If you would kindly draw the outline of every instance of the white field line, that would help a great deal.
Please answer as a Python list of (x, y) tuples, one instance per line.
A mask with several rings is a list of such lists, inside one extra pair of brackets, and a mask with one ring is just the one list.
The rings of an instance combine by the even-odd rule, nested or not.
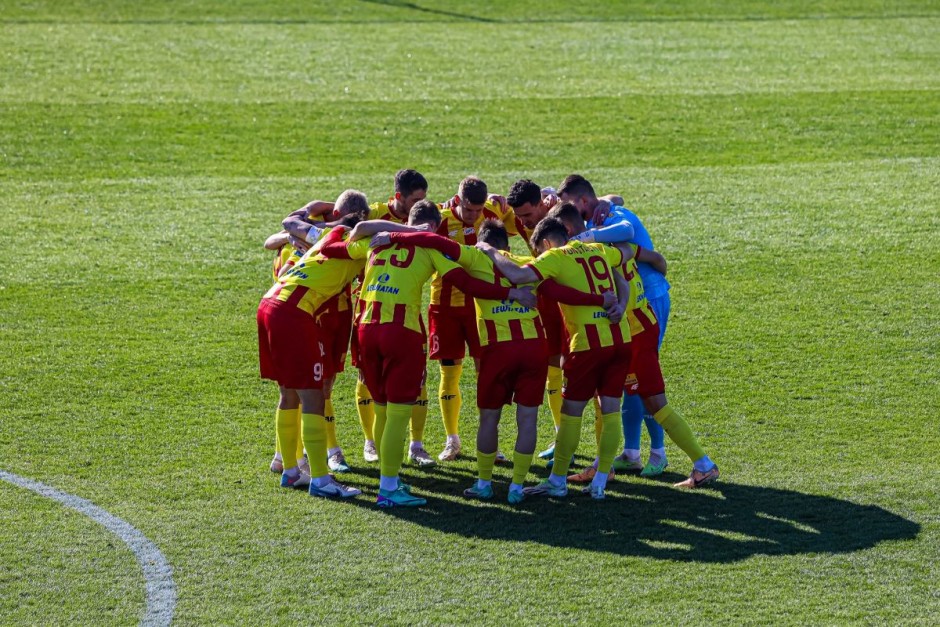
[(63, 492), (40, 482), (17, 475), (0, 469), (0, 479), (58, 502), (65, 506), (78, 512), (100, 524), (126, 544), (134, 554), (142, 568), (146, 586), (146, 610), (140, 624), (148, 627), (165, 626), (171, 624), (176, 604), (176, 591), (171, 567), (159, 549), (138, 530), (130, 524), (83, 498)]

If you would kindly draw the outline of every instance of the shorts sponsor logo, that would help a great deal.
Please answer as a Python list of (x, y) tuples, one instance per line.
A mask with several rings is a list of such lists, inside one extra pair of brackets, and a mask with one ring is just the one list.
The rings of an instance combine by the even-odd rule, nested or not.
[(601, 318), (608, 318), (609, 314), (605, 311), (601, 311), (599, 312), (594, 312), (593, 317), (594, 318), (596, 319)]
[(625, 380), (624, 389), (628, 391), (634, 392), (638, 390), (638, 380), (635, 374), (629, 374)]

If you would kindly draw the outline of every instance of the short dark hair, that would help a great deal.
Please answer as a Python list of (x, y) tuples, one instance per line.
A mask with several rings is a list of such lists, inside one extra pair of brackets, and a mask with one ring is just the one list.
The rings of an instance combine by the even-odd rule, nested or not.
[(338, 220), (337, 221), (340, 225), (352, 228), (357, 224), (364, 219), (364, 216), (361, 214), (353, 212), (345, 215)]
[(576, 206), (570, 202), (562, 202), (554, 206), (548, 213), (546, 217), (556, 219), (560, 221), (564, 224), (573, 226), (579, 231), (585, 228), (584, 220)]
[(537, 248), (541, 244), (543, 240), (548, 239), (557, 244), (562, 244), (568, 241), (568, 233), (564, 224), (559, 219), (547, 217), (537, 224), (530, 239), (530, 242), (533, 248)]
[(508, 204), (513, 208), (517, 208), (527, 203), (534, 205), (538, 205), (541, 201), (541, 188), (535, 183), (528, 179), (523, 179), (515, 182), (511, 187), (507, 199)]
[(565, 178), (558, 190), (558, 196), (569, 195), (577, 197), (584, 196), (596, 197), (595, 190), (589, 181), (579, 174), (571, 174)]
[(395, 176), (395, 191), (401, 193), (403, 197), (407, 197), (417, 190), (428, 191), (428, 183), (424, 176), (420, 173), (413, 169), (402, 169), (397, 172)]
[(415, 203), (410, 210), (409, 215), (409, 223), (424, 222), (434, 222), (439, 226), (441, 222), (441, 216), (440, 211), (437, 205), (431, 201), (427, 200), (422, 200)]
[(495, 219), (487, 219), (482, 222), (478, 232), (477, 239), (494, 247), (501, 250), (509, 250), (509, 237), (505, 226), (502, 221)]
[(458, 190), (458, 194), (461, 199), (475, 205), (484, 204), (488, 196), (488, 189), (486, 183), (479, 178), (473, 176), (469, 176), (461, 181)]

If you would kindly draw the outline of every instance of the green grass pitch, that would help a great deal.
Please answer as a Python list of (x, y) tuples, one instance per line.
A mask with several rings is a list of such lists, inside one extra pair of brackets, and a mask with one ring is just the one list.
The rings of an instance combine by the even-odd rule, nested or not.
[[(742, 624), (937, 623), (940, 619), (940, 429), (940, 316), (940, 5), (924, 1), (676, 1), (238, 1), (6, 0), (0, 10), (0, 468), (93, 501), (138, 528), (166, 554), (177, 586), (176, 624)], [(670, 488), (691, 466), (670, 444), (671, 472), (662, 480), (618, 478), (605, 503), (580, 498), (510, 507), (503, 502), (509, 471), (497, 469), (498, 502), (477, 505), (458, 495), (475, 477), (473, 368), (464, 371), (462, 431), (472, 456), (432, 471), (403, 471), (430, 503), (421, 511), (377, 511), (373, 504), (378, 470), (363, 463), (350, 372), (340, 378), (335, 395), (340, 438), (356, 471), (348, 480), (367, 492), (352, 503), (325, 502), (280, 490), (267, 466), (273, 447), (274, 385), (258, 378), (254, 310), (270, 282), (270, 256), (260, 245), (290, 210), (353, 186), (382, 201), (401, 166), (425, 172), (434, 200), (451, 196), (463, 175), (478, 173), (499, 193), (523, 175), (556, 186), (568, 172), (582, 172), (604, 192), (620, 192), (645, 222), (670, 265), (673, 307), (662, 360), (671, 398), (723, 471), (719, 488), (689, 494)], [(135, 624), (145, 612), (145, 577), (129, 549), (95, 522), (33, 493), (0, 481), (0, 624)], [(426, 440), (433, 454), (444, 443), (439, 411), (432, 400)], [(504, 417), (501, 447), (510, 451), (513, 420)], [(540, 445), (551, 440), (551, 419), (543, 409)], [(586, 423), (579, 464), (594, 453)], [(546, 473), (536, 462), (529, 482)]]

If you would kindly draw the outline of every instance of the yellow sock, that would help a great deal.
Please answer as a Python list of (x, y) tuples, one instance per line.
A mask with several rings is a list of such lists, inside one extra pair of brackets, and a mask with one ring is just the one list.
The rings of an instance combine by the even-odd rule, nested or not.
[(441, 365), (441, 375), (439, 391), (441, 410), (445, 431), (448, 436), (458, 435), (459, 416), (462, 400), (459, 384), (462, 368), (462, 363), (451, 366)]
[(568, 472), (572, 456), (577, 449), (580, 439), (582, 421), (581, 417), (570, 416), (566, 414), (562, 414), (560, 427), (556, 437), (556, 444), (552, 474), (564, 476)]
[(367, 387), (361, 380), (357, 381), (355, 394), (358, 414), (363, 433), (366, 440), (375, 440), (373, 428), (374, 427), (375, 415), (373, 405), (373, 400)]
[(310, 465), (312, 477), (325, 477), (329, 472), (326, 459), (327, 448), (326, 443), (326, 422), (323, 415), (309, 414), (303, 414), (303, 441), (308, 453), (308, 461)]
[(602, 435), (604, 428), (603, 416), (598, 408), (595, 418), (594, 424), (596, 451), (600, 452), (601, 445)]
[(387, 407), (387, 421), (383, 432), (380, 450), (380, 472), (382, 476), (394, 477), (399, 474), (404, 455), (404, 442), (412, 412), (412, 405), (389, 403)]
[(514, 451), (513, 460), (513, 477), (512, 481), (517, 484), (522, 485), (525, 480), (532, 463), (533, 453), (525, 454)]
[(298, 409), (278, 409), (276, 412), (276, 423), (278, 439), (281, 445), (281, 449), (283, 464), (285, 469), (292, 468), (297, 465), (297, 458), (296, 453), (299, 436), (296, 417)]
[(336, 435), (336, 430), (334, 410), (331, 399), (325, 399), (325, 413), (324, 418), (326, 425), (326, 445), (327, 449), (339, 448), (339, 446)]
[(488, 453), (484, 453), (478, 450), (477, 453), (478, 478), (487, 481), (491, 481), (497, 452)]
[(411, 440), (421, 442), (423, 440), (428, 411), (428, 405), (427, 386), (423, 385), (417, 402), (412, 406), (410, 436)]
[(373, 431), (378, 452), (381, 459), (381, 444), (387, 421), (387, 412), (388, 406), (374, 403), (374, 424)]
[(303, 432), (302, 411), (302, 407), (298, 406), (296, 410), (297, 437), (296, 458), (298, 461), (303, 457), (304, 451), (304, 445), (302, 436)]
[(603, 414), (600, 420), (596, 420), (596, 424), (601, 423), (602, 430), (598, 438), (598, 455), (599, 459), (598, 470), (602, 472), (609, 473), (614, 459), (620, 449), (622, 429), (621, 416), (619, 412), (612, 412), (607, 414)]
[(561, 367), (552, 366), (548, 366), (548, 374), (546, 382), (546, 390), (548, 397), (548, 402), (556, 430), (556, 432), (561, 423), (561, 414), (562, 400), (561, 391), (563, 375)]
[(653, 417), (663, 428), (672, 440), (693, 462), (700, 459), (706, 455), (704, 450), (698, 442), (685, 420), (667, 404), (656, 413)]
[(281, 452), (280, 437), (279, 437), (277, 425), (278, 419), (277, 417), (280, 410), (278, 409), (275, 416), (275, 453), (280, 454)]

